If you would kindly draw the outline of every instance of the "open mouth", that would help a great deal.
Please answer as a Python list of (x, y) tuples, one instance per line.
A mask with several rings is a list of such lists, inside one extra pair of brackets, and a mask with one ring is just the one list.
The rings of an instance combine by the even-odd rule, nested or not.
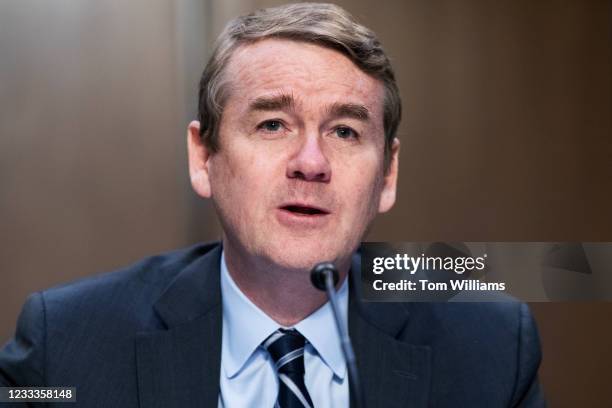
[(293, 214), (298, 215), (309, 216), (326, 215), (330, 213), (322, 209), (310, 206), (296, 205), (287, 205), (280, 208)]

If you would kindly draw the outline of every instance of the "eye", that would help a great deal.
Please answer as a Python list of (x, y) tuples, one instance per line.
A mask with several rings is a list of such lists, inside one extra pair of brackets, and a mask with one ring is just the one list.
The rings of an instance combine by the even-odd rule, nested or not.
[(339, 137), (343, 139), (349, 139), (351, 138), (356, 139), (358, 138), (358, 134), (352, 128), (344, 126), (340, 126), (335, 129), (335, 134)]
[(277, 132), (282, 129), (283, 125), (281, 121), (277, 120), (266, 120), (257, 126), (257, 129), (260, 129), (269, 132)]

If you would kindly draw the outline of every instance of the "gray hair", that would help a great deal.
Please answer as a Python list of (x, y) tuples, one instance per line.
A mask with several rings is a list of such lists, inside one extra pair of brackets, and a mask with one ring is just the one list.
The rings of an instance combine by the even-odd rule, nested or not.
[(345, 10), (333, 4), (311, 3), (298, 3), (259, 10), (253, 13), (233, 19), (226, 26), (218, 38), (211, 57), (202, 74), (199, 91), (198, 118), (200, 122), (200, 133), (206, 146), (214, 153), (218, 150), (218, 132), (221, 116), (228, 92), (223, 75), (232, 54), (239, 46), (267, 38), (281, 38), (312, 43), (336, 50), (345, 55), (364, 72), (381, 81), (385, 88), (385, 94), (383, 110), (383, 122), (385, 135), (384, 164), (386, 170), (390, 163), (392, 145), (401, 117), (401, 102), (395, 76), (390, 63), (373, 31), (360, 24)]

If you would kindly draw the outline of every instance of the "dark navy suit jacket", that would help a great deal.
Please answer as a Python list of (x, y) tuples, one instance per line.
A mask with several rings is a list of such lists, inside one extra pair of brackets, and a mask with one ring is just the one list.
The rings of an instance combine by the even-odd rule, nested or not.
[[(207, 244), (146, 259), (123, 270), (37, 293), (29, 297), (19, 318), (15, 336), (0, 352), (0, 386), (76, 386), (78, 407), (217, 407), (219, 389), (222, 316), (220, 285), (220, 244)], [(518, 302), (483, 303), (360, 303), (352, 285), (349, 306), (349, 326), (368, 407), (482, 407), (545, 406), (536, 375), (541, 356), (537, 331), (527, 306)]]

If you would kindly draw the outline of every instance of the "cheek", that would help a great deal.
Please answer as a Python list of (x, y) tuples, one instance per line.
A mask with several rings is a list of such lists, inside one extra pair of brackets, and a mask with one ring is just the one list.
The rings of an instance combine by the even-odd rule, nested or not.
[[(348, 222), (353, 223), (352, 227), (359, 227), (365, 229), (378, 212), (378, 207), (383, 183), (382, 170), (382, 166), (378, 157), (373, 157), (368, 160), (361, 161), (362, 165), (354, 168), (350, 173), (353, 177), (348, 177), (340, 194), (346, 194), (347, 213), (352, 214)], [(368, 166), (364, 166), (363, 163), (368, 163)]]
[(264, 207), (267, 201), (267, 196), (272, 178), (264, 160), (258, 159), (259, 155), (251, 149), (243, 152), (235, 150), (235, 146), (224, 146), (211, 161), (210, 173), (212, 193), (212, 198), (223, 211), (228, 215), (239, 219), (234, 221), (249, 219), (256, 219), (259, 209)]

